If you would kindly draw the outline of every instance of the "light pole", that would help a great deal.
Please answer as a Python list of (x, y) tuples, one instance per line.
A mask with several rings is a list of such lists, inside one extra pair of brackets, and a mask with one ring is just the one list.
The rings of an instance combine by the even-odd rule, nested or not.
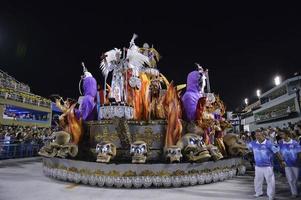
[(296, 88), (295, 93), (296, 91), (296, 98), (299, 110), (299, 116), (301, 116), (301, 111), (300, 98), (300, 88)]

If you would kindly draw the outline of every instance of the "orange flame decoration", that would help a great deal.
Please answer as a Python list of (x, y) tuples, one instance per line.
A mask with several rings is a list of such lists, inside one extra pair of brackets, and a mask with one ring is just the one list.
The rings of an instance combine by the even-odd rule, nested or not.
[[(149, 120), (150, 116), (150, 100), (149, 91), (150, 81), (146, 74), (142, 73), (140, 74), (141, 86), (140, 90), (135, 89), (131, 88), (128, 83), (127, 90), (127, 101), (130, 105), (134, 106), (134, 119), (137, 120)], [(128, 77), (130, 77), (131, 73), (132, 72), (128, 71)]]
[(73, 144), (78, 144), (80, 142), (83, 135), (83, 132), (82, 119), (77, 119), (74, 112), (74, 108), (76, 104), (73, 104), (67, 112), (67, 114), (68, 124)]
[(150, 116), (150, 100), (149, 91), (150, 81), (148, 77), (147, 77), (145, 73), (142, 73), (140, 74), (141, 84), (142, 82), (140, 92), (141, 98), (141, 102), (143, 110), (142, 111), (142, 116), (143, 120), (149, 120)]
[[(178, 94), (175, 88), (171, 82), (168, 87), (166, 94), (163, 97), (158, 103), (160, 104), (159, 107), (164, 107), (164, 112), (160, 118), (164, 117), (165, 114), (168, 123), (167, 128), (165, 140), (165, 146), (168, 147), (172, 145), (176, 145), (177, 141), (181, 138), (182, 129), (181, 116), (182, 114), (181, 109), (181, 105)], [(130, 87), (129, 82), (125, 83), (125, 88), (127, 88), (127, 104), (134, 106), (134, 120), (150, 120), (151, 106), (150, 88), (151, 80), (145, 73), (140, 73), (141, 86), (140, 90), (135, 89)], [(127, 77), (131, 77), (132, 71), (128, 69), (127, 73)]]
[(165, 147), (170, 147), (168, 146), (176, 145), (177, 141), (181, 138), (182, 129), (181, 116), (181, 106), (176, 89), (175, 88), (172, 83), (170, 83), (166, 92), (163, 103), (165, 110), (165, 111), (167, 118), (168, 126), (167, 124), (167, 129), (165, 137)]
[[(78, 144), (80, 141), (82, 137), (83, 133), (82, 119), (77, 119), (74, 112), (74, 108), (76, 105), (76, 103), (72, 105), (67, 109), (62, 110), (63, 112), (59, 119), (60, 123), (60, 126), (67, 132), (71, 135), (73, 145), (74, 144)], [(60, 108), (62, 108), (61, 106)]]

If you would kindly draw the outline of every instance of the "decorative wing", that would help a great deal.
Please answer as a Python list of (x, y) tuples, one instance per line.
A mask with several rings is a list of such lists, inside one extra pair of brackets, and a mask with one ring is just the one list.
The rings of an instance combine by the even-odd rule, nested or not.
[(148, 64), (146, 65), (150, 66), (150, 63), (149, 58), (141, 53), (139, 47), (136, 46), (134, 40), (139, 36), (135, 34), (133, 34), (133, 36), (130, 42), (130, 46), (128, 50), (127, 51), (127, 57), (126, 57), (128, 61), (129, 67), (134, 69), (138, 69), (144, 65), (144, 64)]
[(119, 59), (120, 59), (121, 54), (121, 50), (116, 48), (113, 49), (107, 52), (102, 56), (103, 58), (101, 62), (100, 67), (104, 76), (107, 76), (109, 72), (113, 70), (115, 65), (115, 62)]
[(156, 63), (159, 62), (161, 56), (160, 55), (156, 49), (152, 47), (152, 48), (149, 49), (149, 50), (153, 56), (153, 59), (151, 65), (152, 63), (152, 67), (154, 67), (158, 64)]
[(145, 64), (149, 66), (150, 66), (149, 58), (148, 57), (144, 55), (139, 52), (139, 48), (134, 44), (127, 50), (127, 57), (126, 57), (129, 63), (129, 67), (132, 68), (137, 68), (141, 67)]
[(155, 48), (151, 47), (152, 48), (146, 48), (144, 47), (139, 49), (141, 53), (142, 52), (148, 51), (149, 53), (149, 57), (150, 67), (155, 68), (157, 65), (157, 61), (158, 63), (161, 57), (157, 50)]

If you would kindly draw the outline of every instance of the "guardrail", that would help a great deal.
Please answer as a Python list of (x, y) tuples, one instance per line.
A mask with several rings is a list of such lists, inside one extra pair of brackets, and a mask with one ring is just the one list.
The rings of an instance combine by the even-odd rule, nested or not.
[(0, 159), (22, 158), (26, 157), (30, 157), (37, 156), (40, 149), (43, 145), (44, 144), (36, 144), (26, 143), (14, 144), (10, 144), (2, 142), (0, 142)]

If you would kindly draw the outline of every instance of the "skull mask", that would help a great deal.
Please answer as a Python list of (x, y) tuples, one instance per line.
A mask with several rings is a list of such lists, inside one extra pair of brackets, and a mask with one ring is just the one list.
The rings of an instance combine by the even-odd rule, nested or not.
[(69, 143), (71, 138), (69, 133), (62, 131), (57, 132), (53, 133), (55, 134), (55, 143), (57, 143), (59, 145), (64, 145), (68, 143)]
[(109, 163), (111, 159), (113, 159), (116, 155), (116, 147), (113, 143), (107, 142), (102, 142), (96, 145), (96, 153), (98, 153), (97, 158), (97, 162), (105, 163)]
[(182, 150), (185, 157), (188, 161), (197, 162), (203, 162), (209, 160), (211, 157), (204, 142), (202, 137), (198, 135), (194, 134), (185, 134), (177, 144)]
[(208, 145), (207, 147), (209, 151), (211, 156), (212, 156), (212, 159), (216, 161), (222, 159), (223, 157), (222, 153), (219, 151), (218, 147), (217, 147), (213, 145)]
[(147, 144), (143, 141), (137, 141), (132, 144), (131, 145), (130, 149), (130, 153), (132, 157), (132, 163), (145, 163), (146, 161), (148, 151), (147, 150)]
[(171, 163), (180, 163), (182, 159), (182, 157), (181, 148), (180, 148), (176, 146), (171, 146), (167, 148), (166, 153), (166, 160), (170, 162)]
[(237, 135), (229, 133), (230, 134), (226, 134), (223, 138), (224, 143), (226, 147), (228, 155), (233, 156), (241, 156), (245, 155), (250, 152), (249, 151), (245, 143), (240, 139), (239, 139)]

